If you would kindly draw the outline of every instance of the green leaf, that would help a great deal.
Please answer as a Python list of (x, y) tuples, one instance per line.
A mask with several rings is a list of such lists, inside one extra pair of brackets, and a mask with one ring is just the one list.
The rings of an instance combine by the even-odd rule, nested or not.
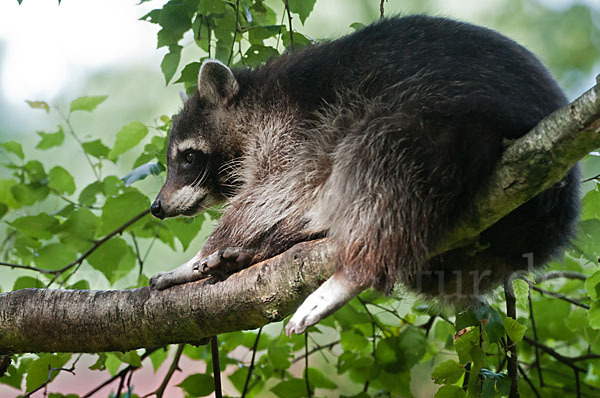
[(398, 336), (382, 339), (377, 342), (376, 353), (377, 363), (385, 370), (391, 373), (395, 373), (407, 370), (417, 363), (424, 356), (426, 349), (426, 339), (423, 333), (412, 327), (407, 329)]
[(312, 11), (314, 7), (316, 0), (288, 0), (289, 7), (291, 12), (298, 14), (302, 23), (303, 24)]
[(114, 352), (111, 354), (113, 354), (123, 362), (133, 366), (136, 367), (140, 367), (142, 366), (141, 359), (138, 353), (134, 350), (133, 351), (129, 351), (125, 353), (118, 352)]
[(95, 269), (103, 273), (107, 280), (112, 284), (127, 274), (135, 265), (136, 258), (132, 248), (121, 238), (115, 237), (101, 245), (87, 257), (88, 263)]
[(244, 54), (244, 62), (252, 66), (257, 66), (268, 61), (268, 60), (279, 55), (278, 51), (275, 48), (258, 44), (253, 44), (248, 48)]
[(192, 374), (184, 379), (184, 381), (177, 385), (180, 387), (188, 394), (195, 397), (201, 397), (206, 396), (210, 394), (214, 391), (214, 380), (212, 376), (207, 374)]
[(357, 31), (361, 29), (365, 26), (363, 23), (357, 22), (355, 22), (351, 24), (348, 26)]
[(25, 100), (25, 101), (31, 108), (36, 109), (42, 109), (46, 111), (46, 113), (49, 113), (50, 112), (50, 108), (48, 104), (46, 102), (42, 101), (35, 101)]
[[(195, 13), (195, 9), (190, 7), (182, 1), (171, 1), (165, 4), (158, 15), (158, 22), (163, 29), (158, 33), (158, 47), (174, 45), (182, 38), (184, 33), (191, 28), (192, 17)], [(154, 14), (152, 19), (154, 20)]]
[(27, 276), (18, 277), (13, 286), (13, 290), (18, 290), (26, 288), (44, 288), (45, 286), (39, 279)]
[(448, 360), (441, 363), (432, 371), (431, 376), (434, 380), (435, 384), (453, 384), (457, 382), (463, 375), (465, 373), (465, 369), (457, 362), (453, 360)]
[(281, 33), (283, 25), (268, 25), (266, 26), (258, 26), (252, 27), (249, 31), (249, 41), (253, 44), (263, 44), (263, 40), (273, 37)]
[(474, 327), (454, 341), (454, 346), (459, 358), (459, 362), (462, 364), (466, 364), (467, 362), (471, 362), (471, 351), (473, 347), (478, 347), (480, 334), (478, 328)]
[(582, 308), (574, 308), (572, 312), (569, 315), (566, 321), (566, 324), (569, 329), (574, 332), (583, 333), (589, 323), (588, 315), (588, 311)]
[(54, 133), (36, 132), (42, 138), (38, 143), (35, 148), (42, 150), (48, 149), (52, 147), (59, 146), (63, 143), (64, 138), (64, 134), (63, 130), (61, 126), (59, 126), (58, 131)]
[(52, 217), (43, 212), (33, 216), (26, 216), (18, 218), (9, 224), (26, 236), (37, 239), (51, 239), (54, 235), (54, 231), (60, 222), (54, 217)]
[(340, 341), (342, 348), (346, 351), (359, 351), (363, 349), (369, 345), (369, 342), (366, 337), (353, 331), (344, 331), (340, 333)]
[(600, 218), (600, 192), (596, 184), (596, 187), (586, 193), (582, 200), (582, 209), (580, 217), (582, 221), (583, 220), (596, 219)]
[(512, 283), (516, 301), (520, 308), (527, 308), (528, 306), (529, 288), (529, 284), (525, 281), (521, 279), (514, 279)]
[(84, 208), (79, 208), (69, 215), (68, 219), (60, 225), (59, 229), (60, 241), (67, 246), (76, 251), (80, 251), (81, 252), (88, 249), (93, 244), (95, 235), (99, 225), (100, 221), (98, 217), (88, 209)]
[(95, 140), (82, 143), (82, 147), (85, 152), (97, 158), (106, 157), (109, 153), (109, 148), (102, 143), (100, 139)]
[(58, 270), (71, 263), (76, 259), (76, 254), (70, 250), (65, 245), (54, 243), (45, 246), (41, 248), (34, 259), (36, 266), (43, 269), (52, 270)]
[(104, 192), (104, 186), (101, 182), (95, 181), (84, 188), (80, 193), (78, 200), (81, 205), (87, 206), (91, 206), (95, 204), (97, 195)]
[(478, 319), (477, 315), (471, 310), (461, 312), (456, 315), (455, 326), (456, 332), (466, 328), (470, 326), (479, 326), (480, 324), (479, 317)]
[(9, 208), (16, 209), (20, 207), (20, 204), (14, 196), (12, 192), (12, 188), (16, 185), (21, 185), (17, 181), (10, 179), (0, 179), (0, 203), (6, 204)]
[(24, 168), (27, 172), (28, 175), (31, 182), (44, 182), (47, 176), (44, 169), (43, 165), (40, 161), (32, 160), (34, 161), (29, 161), (25, 164)]
[[(51, 368), (60, 368), (64, 366), (71, 356), (70, 354), (42, 354), (39, 358), (33, 361), (29, 367), (26, 378), (26, 387), (27, 391), (32, 391), (48, 380)], [(57, 376), (59, 372), (55, 371), (51, 375), (50, 380), (53, 380)]]
[(486, 305), (481, 305), (475, 312), (476, 315), (479, 321), (485, 325), (484, 330), (487, 334), (489, 338), (490, 342), (494, 343), (504, 336), (504, 324), (501, 317), (497, 310), (491, 307)]
[(11, 193), (14, 198), (21, 204), (27, 205), (31, 205), (35, 203), (43, 200), (47, 197), (50, 192), (48, 187), (38, 182), (36, 182), (29, 184), (18, 184), (11, 187)]
[(79, 111), (87, 111), (91, 112), (100, 104), (106, 100), (108, 96), (105, 95), (101, 96), (83, 96), (78, 98), (74, 100), (70, 103), (70, 112)]
[[(334, 389), (338, 387), (335, 383), (325, 376), (320, 370), (313, 368), (308, 367), (309, 384), (315, 388)], [(303, 376), (306, 372), (306, 369), (303, 373)]]
[(296, 378), (283, 381), (281, 381), (270, 390), (278, 397), (287, 398), (299, 398), (307, 396), (306, 385), (304, 380)]
[(268, 348), (268, 354), (269, 358), (275, 369), (287, 369), (291, 366), (290, 357), (292, 356), (290, 352), (290, 346), (286, 345), (281, 346), (273, 344)]
[(516, 320), (507, 316), (504, 321), (505, 330), (507, 334), (513, 342), (517, 342), (522, 340), (524, 335), (527, 328), (526, 326), (521, 324)]
[(165, 83), (168, 85), (175, 73), (179, 64), (180, 60), (181, 53), (182, 47), (178, 45), (169, 46), (169, 51), (163, 58), (161, 65), (161, 70), (165, 78)]
[(168, 347), (164, 347), (166, 348), (160, 348), (155, 351), (149, 356), (151, 360), (153, 367), (153, 369), (155, 373), (166, 359), (168, 355), (169, 351)]
[(115, 376), (118, 370), (123, 363), (114, 353), (106, 353), (106, 358), (104, 362), (106, 368), (112, 376)]
[(183, 250), (187, 250), (191, 242), (202, 228), (203, 223), (206, 219), (206, 215), (201, 215), (194, 218), (172, 218), (164, 221), (183, 246)]
[(460, 387), (455, 385), (445, 385), (438, 390), (434, 396), (434, 398), (465, 398), (466, 394), (464, 390)]
[(596, 300), (600, 299), (600, 271), (597, 271), (594, 273), (585, 280), (584, 285), (588, 295), (592, 300)]
[[(149, 199), (141, 193), (133, 191), (134, 192), (128, 192), (116, 197), (109, 197), (103, 206), (101, 218), (101, 227), (99, 231), (99, 235), (105, 235), (115, 230), (137, 215), (142, 211), (149, 208), (150, 204)], [(144, 222), (144, 218), (133, 225), (139, 225)], [(132, 229), (131, 225), (128, 229)]]
[(132, 184), (137, 181), (145, 179), (148, 175), (159, 175), (165, 170), (163, 165), (161, 163), (153, 161), (154, 162), (149, 162), (138, 167), (133, 170), (122, 179), (126, 187)]
[(56, 191), (61, 194), (73, 194), (76, 188), (75, 183), (73, 178), (62, 166), (56, 166), (52, 169), (51, 169), (48, 175), (49, 178), (48, 187)]
[(179, 78), (175, 83), (186, 83), (197, 84), (199, 72), (201, 66), (201, 62), (193, 62), (186, 65), (183, 69)]
[(148, 128), (139, 121), (134, 121), (124, 125), (117, 134), (115, 145), (109, 153), (108, 158), (113, 161), (116, 161), (119, 155), (136, 146), (148, 133)]
[(21, 144), (15, 141), (6, 141), (8, 142), (4, 142), (0, 143), (0, 147), (7, 151), (7, 152), (15, 154), (15, 155), (21, 159), (24, 159), (24, 155)]
[(589, 316), (589, 326), (592, 328), (596, 330), (600, 330), (600, 302), (595, 301), (591, 304), (588, 316)]

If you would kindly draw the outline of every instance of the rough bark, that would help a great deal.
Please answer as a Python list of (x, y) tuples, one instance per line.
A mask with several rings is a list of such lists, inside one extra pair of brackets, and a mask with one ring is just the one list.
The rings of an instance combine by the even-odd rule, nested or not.
[(176, 343), (200, 344), (208, 336), (230, 331), (254, 328), (282, 319), (294, 310), (307, 295), (321, 284), (334, 271), (328, 260), (329, 248), (326, 241), (322, 240), (297, 245), (281, 255), (232, 275), (225, 281), (209, 285), (206, 280), (177, 286), (161, 291), (154, 291), (146, 287), (137, 289), (104, 291), (39, 289), (26, 289), (0, 294), (0, 355), (28, 352), (86, 352), (125, 351), (142, 347), (156, 347)]
[[(116, 291), (79, 291), (28, 289), (0, 294), (0, 354), (31, 352), (80, 352), (125, 351), (142, 347), (153, 347), (176, 343), (200, 343), (205, 337), (224, 332), (253, 328), (282, 319), (293, 311), (308, 294), (334, 272), (329, 255), (331, 249), (325, 239), (298, 245), (281, 255), (233, 275), (225, 281), (211, 285), (203, 281), (176, 287), (158, 292), (145, 288)], [(486, 228), (515, 208), (562, 178), (577, 161), (600, 145), (600, 87), (596, 85), (573, 103), (551, 115), (525, 136), (510, 144), (490, 181), (477, 197), (474, 213), (464, 215), (460, 222), (437, 251), (439, 253), (470, 241)]]

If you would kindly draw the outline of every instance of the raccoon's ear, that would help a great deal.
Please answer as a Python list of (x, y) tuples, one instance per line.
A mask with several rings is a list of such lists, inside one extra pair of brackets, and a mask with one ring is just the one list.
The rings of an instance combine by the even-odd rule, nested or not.
[(239, 91), (239, 85), (232, 72), (227, 66), (220, 62), (215, 60), (206, 60), (202, 65), (199, 72), (198, 83), (198, 90), (200, 97), (212, 104), (224, 104), (234, 96)]

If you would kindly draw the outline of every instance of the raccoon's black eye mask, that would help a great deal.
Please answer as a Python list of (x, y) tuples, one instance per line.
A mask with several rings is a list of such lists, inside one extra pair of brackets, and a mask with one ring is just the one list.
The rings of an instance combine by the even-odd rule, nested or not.
[(197, 170), (206, 167), (208, 162), (209, 155), (199, 150), (189, 149), (185, 151), (178, 154), (178, 162), (180, 166), (183, 170), (190, 171)]

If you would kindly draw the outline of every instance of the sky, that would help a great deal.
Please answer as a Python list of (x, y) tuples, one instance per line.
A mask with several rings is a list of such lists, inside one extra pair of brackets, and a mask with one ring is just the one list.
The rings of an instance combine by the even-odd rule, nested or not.
[(119, 64), (155, 63), (158, 68), (161, 58), (161, 52), (156, 51), (156, 26), (138, 19), (150, 10), (161, 5), (165, 1), (155, 1), (139, 5), (134, 0), (63, 0), (59, 7), (56, 0), (24, 0), (20, 6), (16, 0), (1, 0), (0, 5), (0, 87), (4, 100), (12, 104), (22, 104), (25, 99), (39, 98), (53, 99), (67, 86), (80, 84), (88, 75), (96, 70)]

